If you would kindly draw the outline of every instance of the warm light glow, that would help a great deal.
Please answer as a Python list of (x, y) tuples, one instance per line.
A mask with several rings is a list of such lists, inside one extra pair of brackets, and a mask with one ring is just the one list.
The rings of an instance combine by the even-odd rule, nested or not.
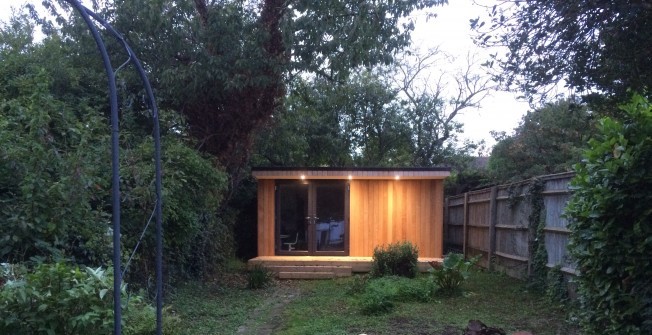
[(352, 175), (348, 175), (348, 179), (351, 180), (352, 180)]
[(302, 175), (300, 176), (301, 180), (305, 180), (305, 175)]
[(400, 176), (398, 175), (396, 175), (395, 178), (395, 180), (400, 180)]

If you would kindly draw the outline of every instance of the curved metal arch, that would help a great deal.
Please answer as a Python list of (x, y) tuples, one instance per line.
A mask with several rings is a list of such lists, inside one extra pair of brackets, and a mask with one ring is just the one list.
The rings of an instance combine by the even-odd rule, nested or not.
[(156, 226), (156, 334), (162, 335), (162, 310), (163, 300), (162, 277), (162, 179), (160, 130), (158, 110), (151, 85), (140, 61), (121, 34), (99, 16), (84, 6), (77, 0), (66, 0), (78, 11), (88, 26), (100, 52), (108, 79), (110, 106), (111, 110), (112, 166), (112, 200), (113, 248), (114, 280), (114, 335), (120, 335), (122, 318), (121, 309), (121, 289), (122, 279), (120, 249), (120, 198), (119, 147), (119, 125), (117, 92), (115, 76), (116, 71), (112, 65), (104, 43), (100, 34), (92, 19), (98, 22), (115, 38), (120, 42), (129, 56), (128, 62), (133, 63), (144, 85), (148, 98), (149, 107), (151, 108), (154, 125), (153, 131), (155, 155), (155, 182), (156, 202), (155, 206)]

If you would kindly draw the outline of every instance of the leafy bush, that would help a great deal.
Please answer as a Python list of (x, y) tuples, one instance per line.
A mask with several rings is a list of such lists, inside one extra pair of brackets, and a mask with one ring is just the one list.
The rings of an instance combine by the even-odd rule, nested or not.
[[(113, 283), (111, 270), (86, 268), (82, 269), (62, 263), (40, 264), (22, 278), (16, 277), (8, 278), (5, 284), (0, 290), (0, 334), (111, 334), (113, 330)], [(155, 309), (147, 304), (143, 298), (134, 294), (128, 301), (124, 298), (123, 304), (127, 306), (123, 311), (123, 326), (125, 334), (136, 335), (155, 334)], [(178, 320), (167, 312), (164, 316), (166, 334), (179, 334)], [(124, 285), (121, 294), (127, 296)]]
[(547, 275), (546, 288), (546, 295), (550, 302), (556, 304), (563, 305), (568, 299), (568, 289), (561, 266), (557, 265), (548, 271)]
[(391, 275), (401, 276), (409, 278), (414, 278), (418, 272), (417, 261), (418, 263), (418, 248), (408, 241), (391, 243), (386, 246), (381, 246), (374, 248), (371, 273), (371, 277), (379, 277)]
[(470, 271), (473, 265), (477, 263), (481, 256), (479, 255), (465, 261), (463, 254), (453, 253), (448, 253), (445, 257), (441, 265), (435, 264), (430, 264), (434, 267), (430, 271), (432, 280), (437, 286), (440, 291), (448, 294), (458, 292), (461, 285), (470, 275)]
[(576, 175), (571, 184), (574, 193), (566, 209), (571, 234), (568, 248), (577, 265), (580, 274), (577, 279), (580, 305), (579, 314), (581, 324), (587, 334), (652, 334), (652, 267), (649, 262), (652, 251), (652, 214), (650, 205), (652, 201), (652, 125), (652, 105), (641, 96), (635, 95), (629, 103), (623, 107), (623, 121), (606, 118), (599, 121), (599, 133), (589, 143), (589, 149), (585, 150), (583, 162), (575, 166)]
[(272, 281), (274, 277), (274, 273), (269, 270), (263, 266), (259, 264), (255, 264), (247, 273), (247, 287), (250, 289), (258, 289), (263, 288), (269, 285)]
[[(156, 332), (156, 310), (154, 306), (146, 303), (142, 297), (138, 296), (132, 296), (129, 300), (127, 307), (123, 310), (123, 323), (122, 334), (127, 335), (154, 335)], [(181, 321), (179, 317), (173, 314), (169, 306), (163, 307), (163, 317), (162, 334), (182, 334), (181, 325)]]
[(391, 276), (382, 277), (373, 279), (368, 281), (361, 299), (361, 309), (364, 314), (379, 314), (391, 311), (395, 302), (426, 302), (430, 301), (434, 291), (434, 287), (431, 282), (426, 278), (422, 279), (409, 279), (405, 277)]
[[(10, 24), (0, 23), (0, 57), (3, 61), (0, 70), (0, 223), (0, 262), (22, 263), (34, 257), (49, 259), (70, 259), (77, 264), (106, 265), (111, 256), (111, 163), (110, 158), (111, 132), (107, 118), (106, 78), (103, 69), (78, 53), (88, 44), (62, 43), (60, 34), (53, 34), (35, 44), (31, 42), (32, 21), (22, 15)], [(164, 242), (167, 278), (198, 277), (211, 274), (232, 252), (232, 221), (218, 216), (228, 177), (217, 165), (215, 158), (198, 152), (182, 116), (171, 109), (160, 112), (163, 152)], [(121, 85), (120, 158), (123, 251), (127, 254), (135, 245), (154, 208), (154, 168), (151, 132), (153, 120), (145, 104), (139, 103), (141, 95), (126, 85)], [(151, 224), (126, 276), (130, 283), (144, 287), (153, 278), (154, 230)], [(132, 75), (125, 73), (127, 82)]]
[(391, 295), (387, 292), (383, 291), (372, 290), (364, 295), (361, 301), (361, 312), (366, 315), (377, 315), (390, 312), (393, 310), (394, 306)]

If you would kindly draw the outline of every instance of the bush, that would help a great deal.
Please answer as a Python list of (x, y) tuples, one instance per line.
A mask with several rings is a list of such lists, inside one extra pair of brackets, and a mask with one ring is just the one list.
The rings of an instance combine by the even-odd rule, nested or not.
[(366, 315), (377, 315), (387, 313), (392, 311), (394, 307), (394, 304), (391, 299), (391, 295), (386, 292), (382, 291), (374, 291), (367, 292), (363, 297), (361, 303), (361, 312)]
[(649, 262), (652, 251), (652, 214), (650, 208), (652, 201), (652, 136), (652, 105), (641, 96), (635, 95), (629, 104), (623, 106), (623, 122), (607, 118), (600, 120), (596, 137), (589, 141), (589, 149), (585, 150), (583, 163), (575, 165), (576, 175), (571, 184), (574, 191), (566, 210), (571, 232), (568, 248), (581, 274), (577, 278), (579, 299), (581, 306), (578, 312), (581, 324), (587, 334), (652, 334), (652, 267)]
[(374, 249), (371, 273), (371, 277), (380, 277), (390, 275), (401, 276), (409, 278), (414, 278), (418, 272), (417, 261), (418, 263), (418, 248), (408, 241), (392, 243), (385, 247), (381, 246)]
[(430, 301), (434, 291), (434, 287), (429, 280), (409, 279), (404, 277), (392, 276), (383, 277), (372, 279), (368, 281), (361, 300), (361, 309), (363, 314), (374, 315), (390, 312), (393, 308), (395, 302), (426, 302)]
[(274, 273), (269, 270), (263, 266), (259, 264), (255, 264), (247, 273), (247, 287), (250, 289), (260, 289), (268, 286), (272, 281), (274, 277)]
[(477, 263), (481, 256), (477, 256), (465, 261), (463, 254), (454, 253), (450, 253), (445, 256), (441, 266), (433, 266), (434, 268), (430, 270), (432, 280), (441, 292), (448, 294), (458, 292), (461, 285), (470, 275), (470, 271), (473, 265)]
[[(6, 283), (0, 290), (0, 334), (111, 334), (113, 330), (113, 283), (111, 270), (86, 268), (82, 269), (63, 263), (40, 264), (22, 278), (6, 278)], [(155, 334), (155, 309), (140, 296), (134, 295), (124, 300), (123, 305), (129, 306), (123, 310), (123, 323), (124, 333), (130, 335)], [(177, 318), (170, 316), (167, 312), (164, 316), (165, 334), (179, 334)], [(127, 294), (123, 286), (122, 296)]]

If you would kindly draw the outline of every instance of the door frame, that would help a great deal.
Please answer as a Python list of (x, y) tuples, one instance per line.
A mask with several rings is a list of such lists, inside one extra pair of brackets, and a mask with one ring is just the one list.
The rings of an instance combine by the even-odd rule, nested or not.
[[(299, 256), (348, 256), (350, 248), (350, 184), (348, 180), (344, 179), (312, 179), (310, 180), (275, 180), (274, 209), (274, 222), (275, 238), (274, 249), (276, 255)], [(344, 232), (344, 247), (342, 251), (318, 251), (316, 243), (316, 225), (314, 219), (317, 211), (316, 206), (316, 184), (336, 183), (344, 185), (344, 219), (345, 223)], [(290, 251), (282, 249), (280, 215), (280, 208), (281, 202), (279, 188), (283, 184), (308, 184), (308, 212), (307, 216), (313, 218), (308, 227), (308, 250), (296, 250)]]

